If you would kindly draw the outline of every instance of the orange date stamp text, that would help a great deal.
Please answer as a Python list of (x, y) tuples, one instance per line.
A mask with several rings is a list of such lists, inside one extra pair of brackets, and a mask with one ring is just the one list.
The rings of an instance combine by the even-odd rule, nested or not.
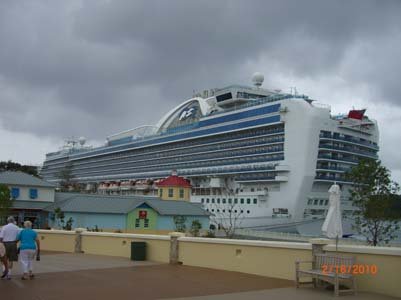
[(323, 264), (321, 267), (323, 274), (327, 274), (331, 273), (342, 274), (363, 275), (373, 275), (377, 274), (378, 270), (377, 266), (374, 264), (365, 264), (343, 265), (335, 265)]

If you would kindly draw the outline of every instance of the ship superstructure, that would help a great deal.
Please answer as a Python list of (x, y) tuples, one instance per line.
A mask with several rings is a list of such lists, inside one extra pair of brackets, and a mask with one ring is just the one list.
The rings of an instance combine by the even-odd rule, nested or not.
[(259, 227), (271, 224), (291, 222), (322, 216), (328, 208), (328, 188), (335, 181), (343, 187), (343, 207), (346, 215), (353, 210), (348, 200), (349, 183), (343, 175), (362, 158), (377, 159), (379, 137), (377, 123), (362, 112), (353, 110), (348, 115), (332, 116), (329, 106), (320, 104), (304, 95), (260, 88), (264, 77), (257, 73), (253, 78), (255, 86), (251, 87), (235, 85), (203, 92), (177, 106), (169, 112), (154, 126), (143, 126), (108, 137), (106, 146), (93, 148), (70, 147), (61, 151), (47, 154), (41, 173), (46, 180), (60, 182), (59, 174), (63, 169), (68, 168), (74, 181), (98, 192), (143, 193), (152, 192), (158, 180), (167, 177), (175, 169), (179, 175), (190, 180), (192, 186), (191, 201), (203, 203), (205, 209), (216, 215), (228, 218), (234, 213), (242, 216), (241, 227)]

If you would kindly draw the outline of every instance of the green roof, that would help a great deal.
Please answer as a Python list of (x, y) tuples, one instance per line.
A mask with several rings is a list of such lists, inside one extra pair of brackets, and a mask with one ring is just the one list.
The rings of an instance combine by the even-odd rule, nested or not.
[(3, 171), (5, 172), (0, 172), (0, 184), (13, 185), (33, 186), (38, 187), (49, 187), (54, 188), (54, 185), (44, 180), (26, 173), (18, 171), (17, 172), (13, 171)]
[(126, 214), (143, 204), (147, 204), (161, 215), (176, 215), (199, 216), (207, 216), (210, 214), (202, 209), (200, 205), (184, 201), (175, 201), (161, 200), (157, 197), (151, 196), (131, 195), (133, 196), (113, 196), (93, 194), (65, 193), (56, 192), (55, 203), (45, 209), (51, 211), (58, 207), (64, 212), (95, 213), (118, 214)]

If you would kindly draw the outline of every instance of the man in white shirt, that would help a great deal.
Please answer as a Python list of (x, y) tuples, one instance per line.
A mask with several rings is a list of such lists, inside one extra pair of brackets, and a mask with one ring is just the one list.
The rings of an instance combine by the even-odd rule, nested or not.
[(0, 240), (4, 245), (6, 249), (6, 255), (8, 259), (8, 265), (9, 271), (8, 269), (7, 279), (11, 279), (11, 272), (13, 265), (13, 261), (18, 261), (17, 244), (17, 237), (20, 231), (19, 227), (15, 225), (15, 221), (13, 217), (11, 215), (7, 220), (8, 224), (2, 227), (2, 229), (0, 233)]

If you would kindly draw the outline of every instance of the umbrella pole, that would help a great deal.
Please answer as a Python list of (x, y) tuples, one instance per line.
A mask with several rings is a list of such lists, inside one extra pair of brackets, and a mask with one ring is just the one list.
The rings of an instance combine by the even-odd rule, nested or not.
[(337, 234), (336, 239), (336, 252), (338, 252), (338, 244), (339, 238)]

